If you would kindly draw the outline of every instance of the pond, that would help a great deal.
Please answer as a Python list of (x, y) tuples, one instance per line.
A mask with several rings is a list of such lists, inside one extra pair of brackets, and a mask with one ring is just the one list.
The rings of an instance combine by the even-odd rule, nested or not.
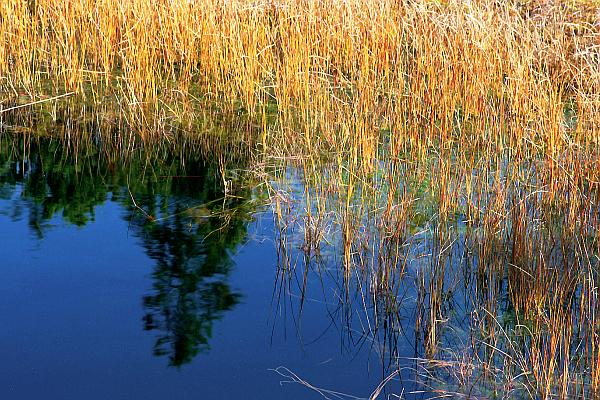
[[(560, 392), (585, 398), (600, 383), (598, 313), (600, 193), (588, 180), (574, 181), (567, 168), (534, 152), (524, 155), (505, 147), (491, 153), (466, 143), (442, 148), (405, 145), (392, 151), (392, 142), (382, 142), (371, 158), (319, 149), (294, 153), (294, 136), (272, 146), (257, 143), (260, 133), (243, 117), (217, 113), (197, 120), (185, 130), (173, 125), (156, 143), (131, 130), (115, 113), (79, 112), (59, 107), (5, 115), (0, 126), (0, 256), (3, 278), (0, 284), (0, 347), (4, 362), (0, 376), (0, 393), (7, 398), (93, 399), (166, 398), (348, 399), (509, 398), (550, 398)], [(596, 159), (573, 148), (567, 158), (591, 166)]]
[[(260, 190), (245, 189), (232, 195), (224, 193), (214, 161), (196, 155), (182, 160), (175, 152), (154, 163), (140, 152), (122, 164), (109, 162), (95, 147), (84, 151), (71, 149), (60, 142), (44, 139), (28, 142), (26, 152), (21, 151), (24, 139), (4, 137), (0, 162), (0, 256), (3, 278), (0, 283), (0, 351), (3, 355), (0, 389), (3, 398), (92, 399), (175, 399), (224, 398), (299, 399), (322, 398), (322, 394), (290, 379), (295, 377), (317, 387), (367, 398), (389, 372), (389, 365), (365, 332), (353, 331), (343, 320), (350, 318), (344, 310), (340, 274), (329, 265), (329, 272), (311, 266), (297, 268), (298, 272), (280, 272), (274, 218)], [(405, 356), (414, 356), (413, 346), (405, 343)]]

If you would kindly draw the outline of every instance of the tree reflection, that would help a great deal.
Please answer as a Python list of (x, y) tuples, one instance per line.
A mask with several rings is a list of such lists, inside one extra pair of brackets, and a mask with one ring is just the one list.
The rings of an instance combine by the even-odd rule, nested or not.
[[(226, 198), (220, 190), (220, 186), (212, 179), (216, 174), (196, 163), (193, 169), (194, 179), (175, 179), (171, 188), (174, 197), (181, 200), (166, 206), (158, 204), (162, 199), (155, 197), (142, 197), (138, 206), (145, 210), (161, 210), (150, 220), (144, 213), (138, 213), (131, 219), (134, 232), (139, 236), (148, 255), (157, 261), (153, 276), (153, 293), (144, 298), (144, 305), (147, 312), (144, 318), (145, 329), (160, 332), (153, 352), (157, 355), (168, 355), (170, 365), (179, 366), (192, 360), (195, 355), (208, 349), (214, 322), (239, 302), (241, 296), (229, 287), (227, 280), (233, 265), (230, 253), (245, 239), (248, 216), (251, 210), (245, 208), (245, 202), (237, 198)], [(197, 204), (191, 208), (183, 204)], [(194, 193), (196, 198), (189, 197)]]
[[(230, 254), (246, 239), (246, 227), (255, 208), (247, 190), (242, 189), (233, 196), (225, 195), (220, 174), (227, 165), (208, 162), (197, 154), (183, 159), (180, 152), (164, 151), (159, 155), (140, 154), (117, 166), (95, 146), (70, 152), (62, 143), (41, 139), (27, 144), (26, 155), (14, 150), (23, 148), (22, 143), (0, 141), (0, 187), (3, 198), (13, 198), (13, 219), (20, 220), (26, 215), (29, 226), (42, 239), (51, 219), (59, 214), (65, 222), (81, 227), (93, 220), (95, 207), (107, 201), (119, 202), (125, 210), (124, 217), (145, 251), (155, 262), (151, 292), (143, 298), (144, 309), (143, 328), (157, 333), (154, 355), (168, 357), (170, 366), (179, 366), (188, 363), (198, 354), (208, 350), (214, 323), (239, 302), (241, 295), (229, 286), (228, 277), (234, 265)], [(244, 164), (243, 158), (231, 163)]]
[[(33, 232), (41, 239), (44, 235), (44, 228), (55, 215), (60, 215), (64, 221), (77, 226), (83, 226), (94, 219), (94, 208), (105, 201), (108, 191), (106, 179), (107, 164), (99, 160), (97, 153), (83, 152), (77, 155), (77, 161), (72, 153), (64, 152), (61, 144), (55, 141), (35, 141), (28, 144), (27, 155), (9, 152), (4, 142), (0, 154), (0, 185), (6, 191), (13, 191), (18, 184), (22, 189), (21, 198), (17, 201), (27, 203), (28, 212), (28, 223)], [(15, 209), (20, 209), (21, 204), (15, 204)], [(21, 217), (20, 213), (13, 217)]]

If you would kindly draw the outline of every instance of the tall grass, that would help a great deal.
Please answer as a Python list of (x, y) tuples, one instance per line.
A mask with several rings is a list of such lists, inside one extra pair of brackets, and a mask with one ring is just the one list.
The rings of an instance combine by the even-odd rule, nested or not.
[[(596, 142), (598, 73), (596, 8), (558, 3), (471, 1), (432, 2), (349, 0), (260, 1), (106, 0), (99, 1), (7, 0), (1, 4), (0, 49), (0, 74), (5, 95), (23, 90), (32, 95), (74, 90), (93, 98), (104, 84), (128, 100), (126, 104), (156, 104), (173, 90), (242, 108), (251, 114), (263, 112), (275, 105), (282, 119), (282, 132), (311, 147), (351, 146), (367, 167), (374, 156), (381, 131), (387, 129), (396, 153), (407, 143), (449, 143), (461, 139), (456, 120), (475, 124), (481, 140), (497, 139), (517, 150), (530, 142), (556, 153), (573, 138), (586, 144)], [(568, 104), (577, 107), (576, 129), (565, 133), (563, 114)]]

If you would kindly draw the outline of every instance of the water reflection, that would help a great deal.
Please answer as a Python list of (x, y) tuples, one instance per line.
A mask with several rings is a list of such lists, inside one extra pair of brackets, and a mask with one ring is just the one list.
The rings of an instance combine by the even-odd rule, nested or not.
[(135, 227), (147, 253), (157, 262), (153, 275), (153, 293), (144, 298), (144, 303), (147, 313), (144, 317), (144, 326), (146, 330), (155, 330), (159, 332), (154, 352), (157, 355), (168, 355), (170, 365), (179, 366), (188, 362), (198, 353), (207, 350), (214, 321), (220, 319), (224, 312), (230, 309), (238, 303), (240, 295), (232, 291), (227, 282), (227, 277), (233, 265), (227, 250), (239, 244), (245, 233), (245, 226), (237, 229), (226, 227), (225, 232), (209, 235), (214, 225), (210, 220), (192, 229), (186, 222), (180, 205), (173, 208), (174, 217), (153, 223), (144, 222)]
[[(215, 322), (239, 303), (241, 295), (229, 286), (228, 278), (233, 266), (231, 255), (247, 237), (247, 226), (256, 207), (249, 190), (233, 185), (225, 194), (223, 174), (229, 166), (229, 160), (217, 156), (219, 163), (204, 159), (197, 154), (184, 158), (174, 151), (161, 153), (159, 161), (140, 152), (119, 165), (103, 155), (97, 145), (73, 149), (63, 143), (48, 139), (30, 140), (3, 137), (0, 143), (0, 187), (3, 198), (11, 200), (11, 209), (5, 212), (15, 221), (26, 219), (31, 231), (41, 240), (52, 226), (50, 222), (56, 215), (69, 224), (81, 227), (94, 220), (96, 207), (107, 201), (117, 202), (124, 210), (123, 217), (129, 224), (129, 229), (155, 264), (152, 274), (153, 286), (143, 300), (145, 312), (142, 318), (143, 328), (156, 334), (154, 355), (168, 357), (169, 365), (178, 367), (191, 361), (198, 354), (208, 350)], [(244, 164), (244, 158), (234, 160), (237, 166)]]
[(46, 224), (55, 215), (60, 215), (66, 222), (79, 226), (83, 226), (94, 218), (94, 207), (104, 202), (108, 193), (107, 176), (107, 165), (88, 153), (82, 153), (75, 162), (73, 155), (66, 154), (62, 151), (60, 143), (54, 141), (30, 142), (26, 157), (16, 155), (16, 148), (23, 148), (21, 144), (16, 145), (5, 140), (0, 151), (0, 163), (2, 167), (0, 175), (0, 183), (5, 193), (10, 193), (17, 185), (22, 188), (21, 198), (14, 205), (15, 212), (14, 218), (21, 217), (23, 211), (18, 203), (26, 202), (28, 210), (28, 225), (39, 238), (43, 237)]
[[(311, 346), (327, 335), (320, 348), (331, 347), (331, 334), (341, 334), (341, 353), (355, 356), (365, 349), (376, 354), (382, 377), (397, 385), (383, 394), (466, 393), (470, 396), (528, 398), (545, 385), (548, 390), (582, 392), (595, 385), (597, 366), (597, 322), (598, 240), (587, 231), (598, 232), (597, 201), (582, 207), (581, 215), (592, 215), (581, 231), (560, 230), (559, 218), (567, 215), (563, 208), (542, 215), (537, 196), (521, 196), (518, 185), (507, 193), (525, 200), (497, 201), (500, 212), (485, 215), (501, 219), (480, 225), (460, 214), (441, 218), (434, 198), (419, 200), (419, 209), (411, 209), (416, 201), (406, 201), (385, 210), (378, 195), (356, 207), (325, 179), (317, 190), (304, 176), (271, 183), (275, 246), (278, 264), (273, 293), (273, 336), (286, 331), (290, 322), (303, 347)], [(27, 219), (34, 234), (43, 238), (54, 215), (79, 227), (94, 219), (95, 206), (109, 200), (121, 204), (122, 216), (148, 256), (155, 260), (150, 291), (143, 297), (143, 327), (156, 338), (153, 353), (168, 360), (169, 365), (179, 367), (208, 350), (216, 323), (243, 301), (230, 282), (233, 268), (232, 253), (246, 240), (248, 223), (258, 207), (247, 185), (223, 183), (236, 177), (227, 174), (230, 165), (245, 166), (247, 159), (227, 160), (223, 152), (208, 160), (194, 152), (183, 158), (174, 146), (148, 157), (138, 151), (119, 164), (99, 152), (97, 145), (71, 152), (63, 143), (41, 140), (27, 143), (2, 142), (0, 182), (3, 196), (14, 199), (13, 219)], [(580, 386), (556, 387), (558, 371)], [(481, 196), (482, 210), (495, 200), (492, 195)], [(329, 320), (320, 332), (315, 332), (325, 310)], [(292, 370), (276, 369), (286, 378), (296, 382)], [(329, 175), (326, 170), (319, 170), (320, 177)]]
[[(389, 397), (416, 398), (427, 393), (452, 398), (562, 398), (569, 392), (575, 398), (594, 391), (594, 374), (589, 371), (597, 369), (597, 325), (590, 324), (598, 310), (596, 289), (598, 276), (598, 237), (588, 232), (598, 232), (597, 200), (581, 206), (581, 215), (592, 216), (574, 232), (563, 224), (566, 213), (563, 203), (544, 213), (535, 196), (523, 196), (519, 190), (509, 190), (510, 200), (498, 203), (506, 209), (495, 224), (479, 225), (457, 213), (451, 221), (440, 219), (439, 209), (422, 207), (429, 199), (419, 199), (420, 211), (426, 218), (407, 218), (412, 201), (389, 207), (390, 213), (381, 215), (372, 210), (387, 210), (380, 194), (352, 199), (354, 203), (338, 195), (344, 191), (330, 188), (330, 181), (314, 179), (303, 188), (296, 185), (309, 179), (284, 176), (273, 206), (277, 229), (275, 242), (278, 253), (277, 307), (287, 307), (299, 327), (305, 306), (316, 299), (324, 298), (332, 324), (338, 326), (350, 350), (364, 344), (378, 354), (386, 378), (400, 385), (390, 389)], [(301, 385), (307, 384), (289, 371), (280, 369), (282, 376)], [(597, 199), (597, 192), (585, 193), (589, 198)], [(482, 203), (496, 199), (480, 195)], [(324, 293), (322, 298), (313, 293), (321, 288)], [(319, 177), (327, 176), (327, 171), (319, 170)], [(339, 203), (353, 206), (340, 209)]]
[[(157, 262), (153, 274), (153, 293), (144, 298), (144, 305), (147, 311), (144, 320), (144, 329), (157, 331), (158, 337), (154, 351), (155, 355), (168, 355), (170, 365), (179, 366), (190, 361), (199, 353), (208, 350), (214, 322), (239, 302), (241, 295), (231, 289), (228, 283), (228, 277), (234, 265), (230, 254), (245, 240), (247, 223), (252, 210), (244, 208), (246, 202), (240, 197), (226, 197), (209, 177), (214, 176), (207, 170), (195, 170), (195, 179), (187, 179), (185, 184), (179, 182), (172, 185), (172, 196), (183, 200), (185, 192), (194, 190), (201, 195), (173, 204), (163, 204), (165, 199), (154, 196), (143, 196), (136, 200), (137, 206), (146, 211), (131, 215), (132, 230), (140, 239), (147, 254)], [(190, 209), (189, 204), (198, 204)]]

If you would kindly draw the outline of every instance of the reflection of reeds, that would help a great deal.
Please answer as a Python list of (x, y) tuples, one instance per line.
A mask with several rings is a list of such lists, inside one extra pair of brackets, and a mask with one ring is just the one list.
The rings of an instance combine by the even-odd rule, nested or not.
[[(338, 322), (345, 332), (359, 332), (377, 342), (386, 365), (399, 355), (397, 346), (414, 335), (418, 355), (427, 359), (426, 366), (420, 365), (414, 379), (429, 378), (421, 383), (434, 392), (442, 390), (479, 393), (487, 391), (547, 397), (578, 395), (597, 390), (597, 295), (592, 289), (596, 281), (597, 259), (589, 254), (597, 254), (597, 239), (572, 234), (552, 220), (543, 221), (532, 197), (516, 205), (512, 200), (505, 203), (505, 216), (494, 230), (488, 231), (479, 222), (470, 227), (461, 222), (450, 229), (439, 229), (434, 225), (412, 233), (405, 233), (406, 238), (389, 248), (386, 225), (354, 215), (358, 233), (349, 239), (343, 234), (346, 215), (328, 214), (337, 228), (331, 229), (329, 244), (322, 244), (321, 256), (344, 264), (349, 257), (353, 262), (340, 279), (338, 298), (345, 315), (363, 314), (365, 318), (344, 318)], [(292, 207), (300, 200), (295, 219), (299, 221), (306, 199), (300, 190), (297, 197), (289, 196), (286, 203)], [(282, 241), (296, 241), (297, 245), (288, 245), (288, 250), (303, 249), (306, 236), (289, 237), (282, 231)], [(306, 284), (309, 265), (301, 269), (302, 281)], [(377, 213), (376, 204), (364, 203), (371, 213)], [(349, 256), (343, 243), (348, 242), (351, 250)]]
[[(399, 344), (412, 335), (418, 357), (425, 357), (413, 377), (424, 388), (438, 394), (443, 390), (464, 394), (555, 397), (580, 396), (598, 391), (597, 293), (598, 237), (597, 185), (575, 171), (579, 157), (595, 158), (595, 149), (566, 149), (558, 163), (547, 159), (543, 151), (517, 155), (510, 150), (489, 152), (462, 141), (442, 153), (433, 148), (427, 158), (419, 161), (418, 154), (405, 154), (401, 160), (391, 160), (385, 151), (371, 172), (353, 170), (351, 159), (317, 160), (320, 169), (306, 169), (306, 160), (297, 165), (303, 173), (290, 181), (276, 175), (269, 178), (286, 196), (285, 230), (279, 232), (289, 251), (319, 249), (320, 264), (339, 263), (342, 272), (339, 298), (345, 316), (359, 313), (360, 319), (345, 317), (340, 322), (344, 332), (359, 332), (377, 343), (385, 365), (403, 365)], [(318, 219), (324, 231), (308, 234), (306, 221)], [(282, 214), (275, 199), (276, 221)], [(301, 269), (305, 285), (309, 269)], [(287, 235), (295, 228), (304, 235)]]

